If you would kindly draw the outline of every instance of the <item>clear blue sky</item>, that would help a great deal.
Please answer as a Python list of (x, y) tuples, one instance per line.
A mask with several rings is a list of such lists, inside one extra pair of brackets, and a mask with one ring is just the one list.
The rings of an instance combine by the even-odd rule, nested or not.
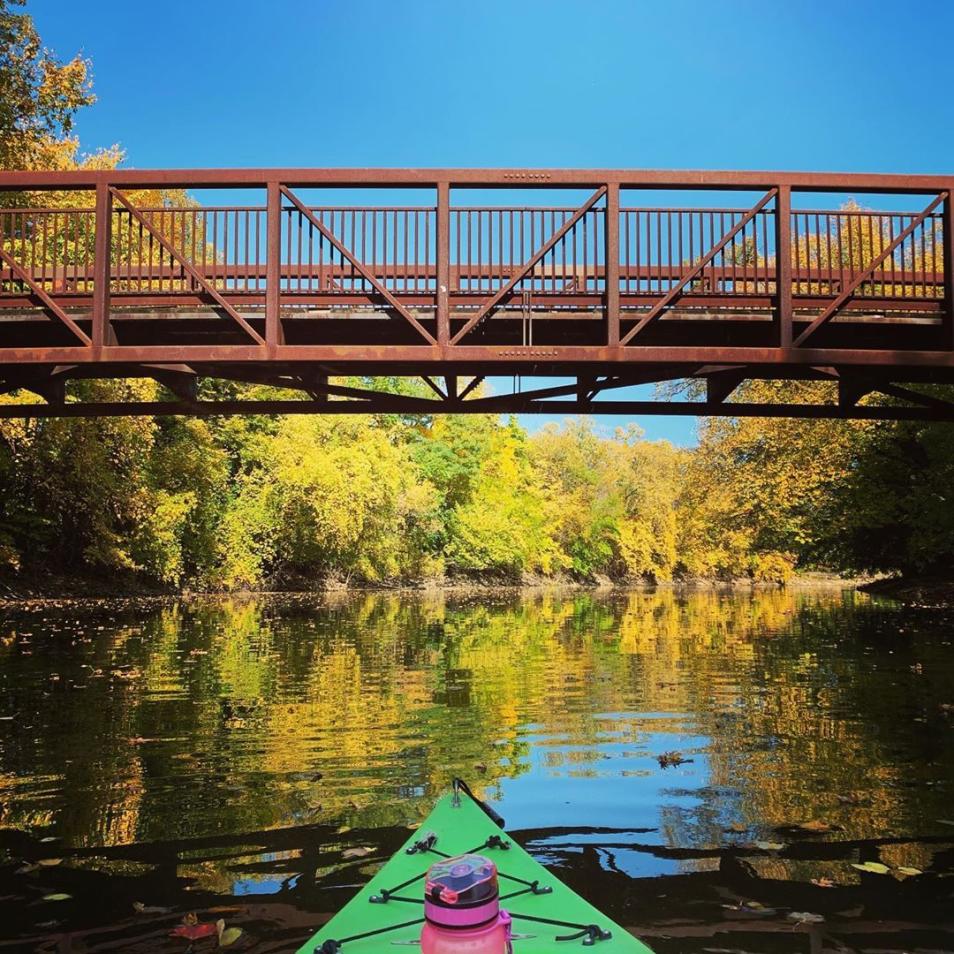
[[(949, 173), (954, 170), (954, 58), (948, 48), (954, 29), (954, 3), (934, 0), (912, 4), (839, 0), (696, 0), (476, 0), (467, 4), (433, 0), (166, 0), (162, 3), (109, 0), (34, 0), (28, 4), (45, 43), (65, 58), (80, 50), (93, 61), (98, 103), (82, 114), (77, 129), (86, 148), (119, 143), (127, 152), (127, 164), (142, 167), (301, 166), (475, 166), (788, 169)], [(691, 441), (692, 420), (641, 420), (649, 435)]]

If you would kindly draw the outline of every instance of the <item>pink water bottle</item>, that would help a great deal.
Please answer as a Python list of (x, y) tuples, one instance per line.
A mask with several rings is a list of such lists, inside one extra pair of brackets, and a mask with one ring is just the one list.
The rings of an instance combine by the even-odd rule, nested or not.
[(497, 871), (493, 862), (482, 856), (468, 854), (440, 861), (429, 867), (425, 888), (425, 923), (421, 938), (422, 954), (507, 954), (510, 950), (510, 916), (499, 908), (499, 895)]

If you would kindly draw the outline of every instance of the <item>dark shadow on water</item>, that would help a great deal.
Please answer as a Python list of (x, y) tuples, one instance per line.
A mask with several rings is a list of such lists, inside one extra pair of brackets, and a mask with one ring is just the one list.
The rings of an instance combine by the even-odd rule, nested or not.
[[(36, 865), (49, 857), (49, 846), (19, 832), (0, 832), (0, 851), (23, 858), (23, 864), (0, 869), (0, 902), (5, 934), (17, 940), (0, 942), (2, 950), (56, 952), (110, 951), (184, 951), (187, 942), (168, 935), (189, 911), (209, 923), (221, 917), (244, 932), (232, 950), (293, 951), (323, 924), (407, 838), (408, 828), (354, 829), (344, 833), (318, 825), (171, 842), (64, 851), (57, 866)], [(934, 858), (933, 868), (901, 880), (870, 874), (851, 887), (823, 887), (778, 876), (805, 866), (877, 856), (885, 847), (904, 843), (900, 838), (857, 841), (802, 840), (776, 852), (749, 848), (703, 850), (670, 848), (640, 841), (647, 832), (562, 828), (512, 833), (571, 888), (594, 900), (611, 917), (648, 942), (657, 952), (734, 951), (946, 951), (954, 949), (954, 918), (951, 907), (954, 847), (944, 836), (921, 840), (917, 847)], [(265, 893), (216, 893), (179, 874), (183, 859), (196, 866), (210, 864), (227, 873), (240, 887), (248, 877)], [(633, 853), (685, 863), (682, 873), (659, 878), (633, 878), (618, 866), (618, 855)], [(359, 846), (374, 849), (361, 860), (344, 861), (343, 852)], [(70, 900), (43, 903), (43, 895), (70, 894)], [(212, 941), (197, 941), (196, 950), (216, 947)], [(760, 859), (770, 864), (760, 872), (752, 862)], [(805, 911), (819, 919), (803, 921)]]

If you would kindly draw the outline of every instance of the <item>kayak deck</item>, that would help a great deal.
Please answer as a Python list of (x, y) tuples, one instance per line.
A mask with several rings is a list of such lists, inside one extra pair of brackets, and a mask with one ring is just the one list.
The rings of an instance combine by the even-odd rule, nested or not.
[[(513, 916), (514, 954), (551, 954), (555, 951), (572, 951), (585, 944), (607, 954), (652, 954), (649, 949), (564, 885), (491, 821), (478, 804), (464, 793), (448, 794), (441, 798), (429, 816), (402, 847), (344, 908), (299, 950), (299, 954), (324, 954), (340, 950), (344, 954), (380, 954), (413, 949), (419, 939), (423, 921), (423, 878), (430, 865), (442, 857), (474, 852), (494, 860), (499, 872), (501, 906)], [(589, 925), (612, 936), (602, 939), (585, 933)], [(431, 832), (437, 836), (429, 849), (426, 845)], [(555, 943), (556, 937), (577, 936)]]

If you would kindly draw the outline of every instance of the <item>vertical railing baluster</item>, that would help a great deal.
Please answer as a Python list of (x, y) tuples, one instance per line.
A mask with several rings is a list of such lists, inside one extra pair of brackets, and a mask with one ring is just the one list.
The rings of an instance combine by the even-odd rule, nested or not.
[(943, 204), (942, 223), (942, 255), (944, 307), (944, 336), (943, 347), (947, 350), (954, 350), (954, 195), (948, 190)]
[(620, 299), (619, 276), (620, 257), (619, 240), (619, 200), (620, 188), (618, 183), (611, 183), (607, 185), (604, 228), (605, 288), (604, 299), (608, 346), (615, 347), (619, 345), (620, 335)]
[(94, 348), (101, 348), (105, 345), (117, 343), (109, 321), (110, 297), (112, 208), (111, 195), (108, 183), (100, 181), (96, 186), (95, 231), (93, 303), (92, 310), (92, 340)]
[(449, 288), (450, 282), (450, 231), (449, 182), (439, 182), (437, 188), (436, 255), (437, 285), (436, 290), (436, 317), (438, 345), (442, 347), (448, 346), (450, 342)]
[(779, 345), (783, 348), (791, 347), (793, 338), (792, 324), (793, 320), (792, 271), (791, 242), (791, 190), (789, 185), (779, 185), (776, 197), (775, 209), (776, 281), (776, 306), (779, 329)]
[(280, 315), (281, 291), (281, 199), (280, 184), (276, 181), (270, 181), (267, 186), (266, 235), (266, 277), (265, 298), (266, 321), (265, 336), (268, 347), (273, 348), (283, 343)]

